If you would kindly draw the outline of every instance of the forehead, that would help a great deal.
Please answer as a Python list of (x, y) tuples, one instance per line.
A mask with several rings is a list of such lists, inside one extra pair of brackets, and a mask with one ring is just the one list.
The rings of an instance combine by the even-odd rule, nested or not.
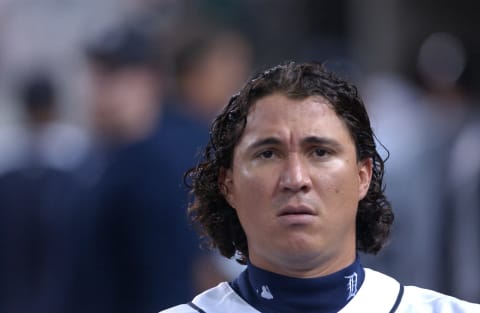
[(317, 121), (323, 119), (341, 120), (334, 111), (333, 106), (328, 100), (321, 96), (311, 96), (303, 98), (292, 98), (280, 93), (275, 93), (256, 100), (252, 105), (247, 116), (247, 125), (269, 120), (271, 122), (277, 120), (295, 121), (299, 119), (303, 121)]
[(333, 105), (326, 99), (320, 96), (313, 96), (297, 99), (288, 97), (280, 93), (276, 93), (258, 99), (252, 106), (247, 117), (247, 122), (243, 134), (243, 138), (248, 137), (255, 136), (325, 136), (338, 138), (338, 140), (344, 140), (351, 139), (350, 133), (344, 121), (338, 117), (336, 113), (333, 109)]
[(275, 116), (281, 116), (290, 113), (302, 111), (305, 111), (307, 108), (314, 111), (322, 116), (327, 113), (334, 113), (332, 104), (328, 100), (321, 96), (317, 95), (300, 98), (293, 98), (283, 94), (284, 93), (273, 93), (256, 100), (250, 108), (248, 118), (252, 119), (255, 115), (259, 115), (264, 112), (269, 114), (276, 113)]

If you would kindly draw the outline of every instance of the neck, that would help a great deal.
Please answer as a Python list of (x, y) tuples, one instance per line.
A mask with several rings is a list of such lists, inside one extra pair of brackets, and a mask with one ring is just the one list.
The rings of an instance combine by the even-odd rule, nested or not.
[(260, 258), (257, 254), (251, 254), (249, 261), (252, 265), (270, 272), (285, 276), (299, 278), (313, 278), (325, 276), (336, 272), (352, 264), (356, 260), (355, 249), (347, 250), (353, 252), (344, 253), (334, 258), (326, 257), (324, 255), (318, 256), (301, 257), (300, 260), (295, 254), (288, 258), (284, 256), (276, 258), (273, 262), (264, 258)]
[(284, 276), (261, 269), (250, 263), (245, 271), (232, 283), (232, 287), (236, 290), (238, 294), (259, 311), (267, 313), (272, 312), (280, 313), (285, 312), (295, 312), (299, 311), (307, 313), (320, 312), (337, 312), (342, 308), (353, 298), (363, 282), (364, 278), (364, 271), (358, 259), (352, 263), (339, 271), (324, 276), (313, 278), (297, 278)]

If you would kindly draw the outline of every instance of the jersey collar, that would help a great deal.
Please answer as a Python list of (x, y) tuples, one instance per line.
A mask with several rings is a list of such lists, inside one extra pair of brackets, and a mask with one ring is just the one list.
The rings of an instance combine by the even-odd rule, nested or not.
[(337, 312), (341, 309), (354, 297), (364, 281), (365, 276), (365, 272), (358, 258), (349, 266), (339, 271), (329, 275), (317, 278), (293, 278), (273, 273), (259, 268), (249, 263), (246, 270), (231, 284), (232, 288), (245, 300), (251, 305), (261, 312), (274, 312), (278, 313), (289, 312), (303, 312), (307, 313), (314, 312)]

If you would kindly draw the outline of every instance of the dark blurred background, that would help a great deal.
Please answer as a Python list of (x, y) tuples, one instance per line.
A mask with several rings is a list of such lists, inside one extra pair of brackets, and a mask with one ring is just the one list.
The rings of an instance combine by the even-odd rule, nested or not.
[(287, 60), (326, 62), (327, 67), (356, 83), (369, 110), (382, 154), (391, 154), (386, 164), (386, 189), (397, 216), (390, 245), (376, 257), (362, 256), (363, 264), (385, 272), (408, 284), (414, 284), (480, 303), (480, 44), (478, 15), (480, 4), (473, 1), (385, 0), (344, 1), (284, 0), (175, 0), (2, 0), (0, 10), (0, 311), (8, 313), (27, 312), (156, 312), (171, 305), (189, 301), (192, 295), (234, 275), (243, 269), (238, 265), (202, 248), (186, 217), (187, 190), (183, 185), (183, 172), (199, 160), (199, 152), (208, 139), (208, 125), (217, 112), (254, 72)]

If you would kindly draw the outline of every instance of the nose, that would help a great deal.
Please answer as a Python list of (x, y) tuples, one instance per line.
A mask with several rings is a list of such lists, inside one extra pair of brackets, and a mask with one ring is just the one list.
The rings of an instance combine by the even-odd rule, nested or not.
[(280, 178), (280, 188), (284, 191), (297, 193), (298, 192), (308, 192), (311, 188), (311, 181), (310, 176), (308, 170), (301, 157), (296, 154), (297, 153), (292, 153), (285, 161), (285, 165), (282, 171)]

